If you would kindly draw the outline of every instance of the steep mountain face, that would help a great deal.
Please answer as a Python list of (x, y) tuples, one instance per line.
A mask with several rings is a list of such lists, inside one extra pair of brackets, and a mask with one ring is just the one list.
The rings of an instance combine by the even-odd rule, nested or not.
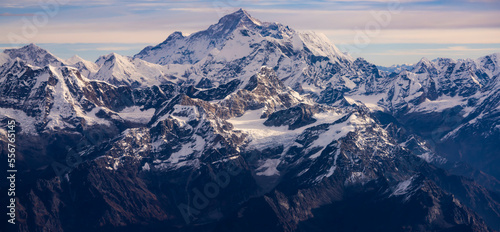
[(482, 96), (485, 92), (490, 90), (487, 86), (492, 84), (499, 72), (491, 72), (478, 64), (487, 57), (484, 57), (477, 60), (468, 60), (454, 61), (450, 59), (438, 59), (432, 62), (424, 58), (420, 62), (413, 66), (412, 71), (404, 71), (394, 75), (392, 82), (387, 85), (380, 86), (380, 91), (386, 91), (387, 96), (383, 96), (384, 105), (393, 111), (398, 111), (405, 107), (414, 111), (437, 111), (442, 110), (436, 106), (451, 108), (458, 105), (463, 105), (465, 101), (477, 94)]
[(448, 160), (466, 162), (474, 167), (491, 175), (498, 179), (500, 175), (497, 168), (499, 160), (498, 155), (498, 115), (498, 102), (499, 80), (498, 61), (499, 54), (493, 54), (474, 60), (469, 59), (456, 61), (442, 58), (432, 61), (423, 59), (412, 67), (411, 71), (405, 71), (389, 74), (391, 81), (385, 80), (376, 84), (380, 89), (373, 94), (360, 92), (346, 93), (352, 98), (364, 102), (368, 101), (372, 109), (389, 112), (403, 125), (412, 132), (426, 140), (435, 151)]
[(198, 32), (186, 37), (179, 32), (175, 32), (162, 43), (153, 47), (147, 47), (134, 57), (162, 65), (171, 64), (190, 64), (191, 68), (186, 71), (185, 77), (196, 84), (207, 78), (216, 86), (237, 79), (245, 82), (263, 66), (273, 67), (278, 76), (288, 86), (300, 91), (313, 92), (321, 86), (330, 85), (340, 89), (351, 89), (355, 83), (373, 74), (354, 69), (355, 63), (351, 57), (342, 53), (322, 35), (311, 33), (301, 33), (281, 24), (262, 22), (253, 18), (243, 9), (222, 18), (218, 23), (211, 26), (206, 30)]
[(4, 53), (0, 53), (0, 66), (4, 64), (9, 61), (10, 57), (8, 54)]
[[(106, 83), (91, 81), (84, 77), (74, 68), (66, 66), (62, 67), (47, 66), (42, 68), (29, 65), (22, 60), (16, 59), (6, 64), (2, 72), (1, 99), (1, 106), (5, 116), (11, 116), (18, 119), (22, 129), (27, 133), (36, 134), (45, 131), (49, 132), (60, 130), (68, 130), (75, 129), (84, 125), (101, 125), (108, 124), (107, 120), (100, 118), (96, 115), (100, 112), (102, 107), (110, 109), (119, 110), (133, 105), (131, 88), (118, 88)], [(121, 99), (116, 97), (124, 95)]]
[(64, 61), (45, 50), (41, 48), (34, 44), (30, 44), (20, 49), (8, 49), (4, 50), (4, 54), (8, 55), (9, 58), (13, 59), (18, 58), (22, 60), (31, 65), (38, 66), (46, 66), (50, 64), (54, 66), (60, 66), (64, 65)]
[[(186, 36), (176, 32), (158, 46), (146, 48), (133, 58), (112, 54), (102, 57), (95, 63), (76, 57), (63, 61), (33, 45), (6, 51), (0, 57), (0, 155), (7, 156), (5, 129), (8, 119), (16, 119), (19, 130), (17, 136), (19, 177), (24, 182), (19, 186), (18, 231), (323, 231), (327, 228), (342, 231), (490, 231), (500, 230), (500, 201), (494, 167), (498, 160), (499, 82), (498, 53), (475, 60), (454, 61), (449, 59), (425, 60), (400, 72), (387, 73), (361, 58), (355, 59), (343, 54), (319, 35), (300, 33), (280, 24), (260, 22), (242, 9), (224, 17), (206, 30)], [(459, 173), (476, 179), (470, 179), (457, 175), (455, 160), (466, 162), (474, 171)], [(475, 154), (477, 163), (470, 161)]]
[(95, 63), (86, 60), (76, 55), (72, 57), (66, 60), (65, 59), (65, 63), (73, 67), (77, 68), (82, 75), (86, 77), (90, 77), (95, 75), (99, 70), (99, 66)]
[(407, 71), (411, 71), (413, 68), (413, 64), (396, 64), (398, 65), (393, 65), (389, 67), (379, 66), (377, 66), (378, 69), (385, 72), (392, 73), (399, 73), (405, 70)]
[(432, 143), (422, 150), (429, 150), (422, 155), (429, 155), (428, 160), (444, 160), (438, 156), (446, 157), (451, 162), (470, 162), (476, 169), (484, 171), (498, 179), (500, 176), (495, 168), (499, 162), (495, 134), (498, 129), (495, 119), (487, 121), (481, 128), (488, 128), (482, 139), (492, 145), (487, 148), (478, 150), (468, 146), (457, 150), (457, 145), (470, 139), (467, 137), (450, 140), (458, 128), (465, 128), (468, 122), (483, 121), (477, 118), (484, 111), (486, 115), (497, 111), (495, 106), (481, 106), (482, 101), (495, 102), (496, 83), (498, 82), (498, 54), (494, 54), (474, 60), (455, 60), (443, 58), (431, 61), (424, 58), (416, 64), (393, 68), (392, 73), (381, 71), (374, 65), (361, 58), (354, 59), (340, 52), (322, 36), (309, 33), (300, 33), (278, 23), (265, 23), (253, 18), (243, 9), (222, 18), (218, 23), (211, 26), (206, 30), (185, 37), (179, 32), (174, 33), (162, 43), (153, 47), (147, 47), (134, 57), (160, 64), (189, 64), (184, 73), (187, 82), (203, 88), (209, 88), (237, 80), (244, 83), (262, 66), (272, 67), (283, 82), (301, 94), (309, 94), (316, 102), (327, 103), (335, 100), (342, 96), (359, 101), (373, 110), (388, 113), (424, 142)]
[(169, 82), (177, 82), (177, 78), (170, 73), (174, 73), (171, 66), (162, 66), (146, 62), (142, 60), (126, 57), (114, 53), (101, 57), (95, 62), (100, 68), (96, 73), (90, 76), (90, 78), (107, 82), (114, 85), (125, 85), (133, 87), (160, 85)]

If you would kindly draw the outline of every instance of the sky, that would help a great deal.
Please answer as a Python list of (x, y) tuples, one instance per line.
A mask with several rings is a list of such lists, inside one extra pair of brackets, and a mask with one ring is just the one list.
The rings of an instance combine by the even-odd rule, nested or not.
[(376, 65), (389, 66), (395, 64), (410, 64), (418, 62), (422, 57), (433, 59), (439, 57), (447, 57), (456, 59), (475, 58), (500, 51), (500, 0), (315, 0), (309, 1), (287, 0), (268, 1), (258, 0), (197, 0), (191, 1), (129, 0), (0, 0), (0, 50), (34, 43), (64, 59), (77, 55), (94, 62), (99, 56), (114, 52), (124, 55), (134, 55), (147, 45), (155, 45), (166, 39), (173, 31), (181, 31), (186, 35), (206, 28), (210, 25), (216, 23), (220, 17), (242, 8), (261, 21), (279, 22), (299, 31), (312, 31), (325, 34), (338, 48), (354, 57), (362, 57)]

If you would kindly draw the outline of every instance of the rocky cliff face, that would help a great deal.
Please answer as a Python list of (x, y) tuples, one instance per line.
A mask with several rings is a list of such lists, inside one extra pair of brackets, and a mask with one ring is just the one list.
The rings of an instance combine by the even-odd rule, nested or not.
[[(2, 127), (12, 118), (18, 122), (19, 174), (23, 182), (19, 190), (19, 231), (324, 231), (326, 227), (341, 231), (489, 231), (500, 229), (500, 210), (497, 174), (493, 168), (497, 161), (498, 55), (487, 56), (477, 60), (455, 61), (447, 59), (432, 61), (424, 60), (401, 72), (388, 73), (360, 58), (351, 58), (317, 35), (299, 33), (281, 24), (260, 22), (241, 9), (223, 18), (209, 29), (187, 36), (175, 32), (158, 46), (146, 48), (133, 58), (113, 54), (102, 57), (95, 63), (76, 58), (64, 61), (52, 56), (34, 45), (6, 51), (0, 71), (0, 123)], [(5, 131), (0, 129), (1, 157), (7, 156)], [(455, 161), (461, 161), (472, 170), (459, 173), (475, 179), (459, 176)], [(480, 150), (474, 150), (472, 143), (482, 144)]]

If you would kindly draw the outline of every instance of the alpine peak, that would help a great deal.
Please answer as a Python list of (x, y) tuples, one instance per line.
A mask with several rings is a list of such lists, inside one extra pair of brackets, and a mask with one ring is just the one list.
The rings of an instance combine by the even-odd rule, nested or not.
[(220, 19), (217, 24), (211, 25), (206, 32), (211, 36), (222, 37), (228, 36), (230, 34), (238, 28), (244, 27), (249, 28), (254, 28), (258, 26), (262, 25), (262, 22), (257, 19), (253, 18), (249, 13), (242, 9), (225, 16)]
[(8, 55), (12, 59), (19, 58), (25, 61), (31, 65), (43, 67), (49, 64), (57, 66), (61, 66), (65, 63), (59, 58), (58, 58), (46, 50), (32, 43), (21, 48), (7, 49), (3, 52)]
[(262, 22), (257, 19), (253, 18), (248, 12), (241, 8), (239, 10), (233, 13), (227, 15), (223, 17), (219, 20), (219, 23), (235, 22), (240, 22), (244, 24), (257, 25), (261, 25)]

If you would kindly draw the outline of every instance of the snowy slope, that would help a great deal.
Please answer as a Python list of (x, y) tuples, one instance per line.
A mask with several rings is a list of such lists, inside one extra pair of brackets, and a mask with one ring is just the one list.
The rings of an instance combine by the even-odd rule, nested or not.
[(351, 57), (342, 53), (323, 35), (312, 33), (301, 33), (279, 23), (262, 22), (252, 17), (245, 10), (240, 10), (222, 18), (218, 23), (211, 26), (206, 30), (195, 33), (184, 37), (181, 32), (176, 32), (171, 35), (162, 43), (153, 47), (148, 47), (135, 56), (146, 61), (164, 65), (169, 64), (191, 64), (192, 68), (187, 71), (187, 78), (197, 83), (204, 78), (212, 80), (215, 85), (225, 83), (236, 78), (245, 82), (263, 66), (276, 68), (278, 76), (288, 85), (300, 90), (300, 85), (316, 86), (310, 89), (322, 88), (322, 85), (327, 83), (344, 85), (344, 81), (339, 74), (351, 72), (353, 76), (357, 76), (356, 72), (348, 68), (353, 61)]
[(49, 52), (41, 48), (34, 44), (30, 44), (18, 49), (6, 49), (3, 53), (8, 55), (12, 59), (19, 58), (25, 61), (31, 65), (42, 67), (49, 65), (58, 66), (63, 66), (65, 61), (55, 56)]
[(88, 78), (92, 77), (97, 73), (99, 69), (99, 65), (96, 64), (90, 61), (85, 60), (77, 55), (76, 55), (66, 60), (64, 62), (70, 66), (77, 68), (82, 75)]
[(112, 53), (105, 56), (101, 56), (95, 63), (101, 68), (90, 78), (103, 81), (116, 85), (126, 85), (134, 87), (144, 86), (159, 85), (166, 82), (174, 82), (178, 81), (177, 77), (172, 77), (173, 74), (181, 76), (177, 73), (171, 71), (168, 66), (163, 66), (147, 62), (142, 60), (119, 55), (120, 54)]
[(10, 57), (8, 54), (4, 53), (0, 53), (0, 66), (2, 66), (4, 64), (9, 61)]
[(409, 68), (412, 71), (404, 70), (396, 74), (389, 78), (384, 78), (374, 82), (377, 88), (372, 94), (366, 91), (355, 91), (345, 94), (354, 98), (362, 98), (363, 94), (375, 98), (369, 103), (377, 102), (379, 107), (382, 107), (389, 111), (400, 111), (405, 108), (409, 108), (413, 112), (427, 112), (431, 111), (438, 112), (458, 106), (464, 108), (464, 114), (471, 110), (469, 99), (473, 99), (474, 101), (481, 100), (492, 92), (491, 85), (500, 72), (495, 67), (498, 61), (497, 54), (486, 56), (475, 60), (469, 59), (456, 61), (451, 59), (441, 58), (431, 61), (424, 58), (416, 64)]
[[(133, 91), (129, 87), (119, 88), (104, 82), (91, 80), (81, 74), (77, 68), (69, 66), (60, 67), (49, 65), (43, 67), (33, 66), (17, 57), (4, 64), (0, 74), (0, 98), (1, 118), (10, 117), (18, 118), (23, 133), (34, 134), (53, 131), (70, 131), (98, 125), (110, 127), (117, 123), (131, 122), (139, 124), (147, 124), (154, 113), (154, 109), (146, 109), (134, 105), (134, 100), (145, 104), (162, 99), (162, 90), (149, 88)], [(147, 100), (155, 94), (157, 99)], [(152, 94), (145, 99), (144, 93)], [(84, 64), (81, 60), (75, 64)]]

